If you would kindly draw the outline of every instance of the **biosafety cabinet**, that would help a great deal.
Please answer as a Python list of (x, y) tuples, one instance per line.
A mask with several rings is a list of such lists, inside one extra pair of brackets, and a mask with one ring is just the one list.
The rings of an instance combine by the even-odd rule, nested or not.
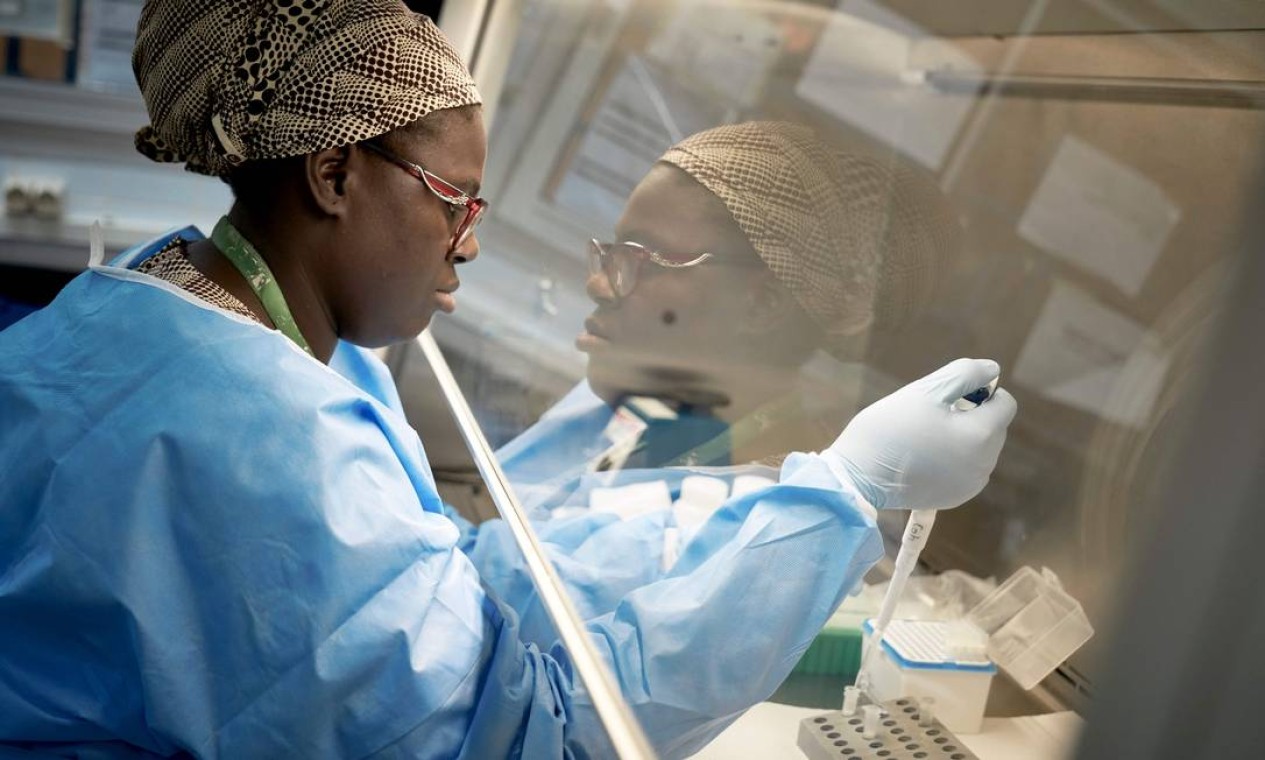
[[(385, 352), (447, 500), (473, 522), (503, 518), (511, 494), (479, 458), (502, 456), (580, 387), (614, 388), (611, 405), (643, 398), (630, 414), (642, 437), (619, 459), (617, 431), (602, 425), (605, 443), (542, 463), (595, 476), (633, 462), (668, 467), (759, 464), (773, 478), (787, 452), (823, 449), (863, 406), (959, 356), (995, 358), (1020, 409), (989, 485), (966, 505), (939, 516), (906, 614), (938, 616), (964, 587), (975, 601), (1021, 568), (1049, 569), (1092, 624), (1094, 636), (1030, 691), (998, 675), (984, 716), (996, 723), (1058, 712), (1061, 736), (1024, 757), (1251, 757), (1265, 752), (1265, 736), (1245, 708), (1260, 701), (1265, 595), (1253, 550), (1265, 533), (1260, 511), (1265, 433), (1261, 325), (1265, 325), (1265, 5), (1241, 0), (839, 0), (480, 0), (427, 6), (466, 56), (484, 95), (489, 147), (482, 192), (492, 207), (478, 231), (480, 257), (463, 269), (458, 313), (439, 317), (421, 341)], [(0, 78), (0, 173), (7, 209), (0, 221), (0, 297), (12, 318), (47, 301), (86, 262), (88, 227), (98, 220), (115, 251), (179, 223), (209, 227), (231, 200), (223, 183), (149, 164), (131, 151), (131, 132), (146, 120), (125, 59), (139, 1), (0, 3), (6, 77)], [(743, 232), (770, 224), (788, 253), (863, 261), (824, 286), (819, 297), (854, 301), (874, 318), (803, 339), (817, 342), (770, 373), (749, 354), (725, 353), (746, 337), (681, 350), (700, 325), (741, 320), (761, 304), (734, 308), (735, 291), (682, 286), (706, 266), (725, 267), (742, 258), (731, 250), (695, 250), (699, 229), (644, 222), (661, 156), (697, 133), (752, 122), (790, 124), (810, 135), (817, 151), (880, 168), (833, 178), (828, 167), (767, 158), (731, 196), (707, 184)], [(780, 689), (697, 756), (758, 757), (797, 750), (793, 716), (838, 709), (856, 654), (829, 667), (797, 667)], [(607, 725), (621, 757), (645, 756), (635, 720), (612, 693)], [(766, 397), (746, 410), (705, 378), (748, 379)], [(892, 225), (924, 227), (934, 244), (900, 262)], [(881, 590), (906, 514), (880, 513), (890, 555), (865, 580)], [(655, 286), (682, 299), (628, 317), (635, 294)], [(912, 201), (890, 178), (915, 175), (930, 190)], [(454, 421), (440, 381), (463, 396), (470, 414)], [(636, 271), (632, 290), (611, 300), (620, 265)], [(656, 431), (670, 456), (655, 462), (643, 430)], [(679, 483), (644, 512), (682, 501)], [(559, 631), (581, 627), (556, 603)], [(804, 252), (818, 225), (828, 242)], [(622, 307), (631, 327), (610, 327)], [(788, 199), (785, 187), (813, 188)]]

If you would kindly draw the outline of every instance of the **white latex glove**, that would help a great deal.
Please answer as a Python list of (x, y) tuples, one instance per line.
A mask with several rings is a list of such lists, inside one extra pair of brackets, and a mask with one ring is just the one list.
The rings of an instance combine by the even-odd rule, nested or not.
[(859, 412), (822, 456), (841, 479), (845, 476), (874, 507), (882, 509), (939, 509), (956, 507), (977, 495), (988, 482), (1004, 442), (1008, 426), (1018, 409), (1014, 397), (999, 386), (992, 398), (976, 408), (963, 412), (952, 407), (959, 398), (997, 379), (1001, 369), (995, 360), (959, 359), (877, 401)]

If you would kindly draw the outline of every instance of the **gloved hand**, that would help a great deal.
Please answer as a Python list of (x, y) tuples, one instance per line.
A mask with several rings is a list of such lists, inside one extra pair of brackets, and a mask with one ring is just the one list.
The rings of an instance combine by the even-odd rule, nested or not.
[(961, 412), (952, 407), (959, 398), (989, 383), (1001, 373), (995, 360), (959, 359), (877, 401), (859, 412), (822, 456), (838, 475), (845, 475), (874, 507), (892, 509), (939, 509), (956, 507), (977, 495), (989, 481), (1017, 407), (1014, 397), (999, 386), (992, 398), (976, 408)]

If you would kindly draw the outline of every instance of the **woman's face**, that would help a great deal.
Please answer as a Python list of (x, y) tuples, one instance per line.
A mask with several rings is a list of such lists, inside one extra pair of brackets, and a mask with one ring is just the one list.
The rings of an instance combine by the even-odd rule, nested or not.
[[(347, 175), (359, 202), (354, 204), (352, 224), (347, 225), (338, 246), (339, 263), (332, 288), (338, 295), (335, 309), (340, 337), (363, 346), (380, 346), (411, 339), (425, 329), (436, 310), (451, 312), (457, 304), (453, 292), (460, 285), (456, 265), (476, 258), (479, 248), (473, 233), (455, 250), (449, 249), (453, 235), (466, 210), (442, 201), (426, 185), (397, 165), (367, 149), (355, 148), (349, 162), (353, 168)], [(382, 144), (397, 156), (422, 167), (472, 196), (479, 194), (486, 152), (486, 139), (479, 110), (438, 113), (434, 130), (397, 130)]]
[(617, 241), (631, 241), (678, 258), (711, 252), (713, 258), (690, 268), (668, 269), (644, 261), (631, 294), (617, 299), (604, 275), (590, 275), (586, 292), (597, 305), (575, 343), (589, 355), (588, 377), (596, 393), (610, 400), (631, 392), (700, 403), (722, 403), (729, 397), (729, 385), (750, 359), (751, 321), (759, 318), (752, 304), (773, 278), (721, 201), (679, 168), (658, 163), (632, 193), (615, 230)]

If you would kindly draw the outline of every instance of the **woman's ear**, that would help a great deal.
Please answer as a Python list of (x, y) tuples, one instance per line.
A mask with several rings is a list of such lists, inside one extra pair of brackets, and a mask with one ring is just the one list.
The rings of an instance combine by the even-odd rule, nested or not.
[(755, 337), (764, 337), (777, 334), (788, 327), (798, 317), (799, 307), (793, 296), (785, 287), (766, 271), (752, 277), (746, 289), (746, 310), (739, 329), (739, 334)]
[(747, 308), (741, 319), (738, 332), (753, 353), (781, 366), (797, 366), (807, 359), (822, 343), (821, 331), (790, 291), (768, 272), (762, 277), (751, 282), (747, 292)]
[(350, 146), (342, 146), (309, 154), (305, 161), (305, 178), (309, 196), (314, 204), (321, 212), (333, 216), (341, 216), (346, 208), (348, 187), (351, 183), (352, 163)]

